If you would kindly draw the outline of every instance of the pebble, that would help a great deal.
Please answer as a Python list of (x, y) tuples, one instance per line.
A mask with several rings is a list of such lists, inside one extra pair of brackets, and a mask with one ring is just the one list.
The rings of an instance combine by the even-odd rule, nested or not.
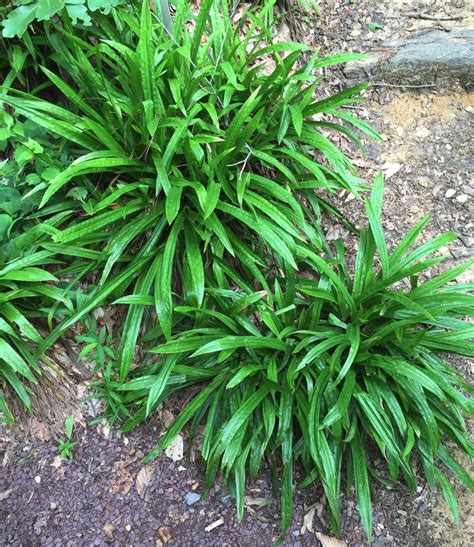
[(132, 526), (129, 524), (128, 523), (125, 527), (125, 528), (129, 533), (132, 529)]
[(451, 198), (456, 194), (456, 190), (451, 188), (446, 191), (445, 196), (447, 198)]
[(456, 201), (460, 203), (466, 203), (468, 199), (468, 195), (466, 194), (461, 194), (456, 197)]
[(231, 502), (231, 497), (228, 493), (227, 495), (224, 495), (221, 499), (222, 504), (227, 507), (230, 506)]
[(426, 128), (424, 127), (420, 127), (422, 128), (417, 129), (415, 133), (415, 136), (418, 138), (423, 139), (429, 136), (431, 132)]
[(417, 486), (416, 488), (416, 492), (419, 493), (421, 493), (423, 491), (423, 487), (421, 486)]
[(185, 500), (187, 505), (192, 505), (196, 503), (200, 500), (201, 497), (200, 494), (198, 494), (194, 492), (187, 492), (185, 496)]
[(41, 476), (37, 475), (34, 479), (37, 484), (40, 484), (41, 480)]
[(463, 192), (469, 195), (473, 196), (474, 194), (474, 188), (470, 186), (463, 186)]

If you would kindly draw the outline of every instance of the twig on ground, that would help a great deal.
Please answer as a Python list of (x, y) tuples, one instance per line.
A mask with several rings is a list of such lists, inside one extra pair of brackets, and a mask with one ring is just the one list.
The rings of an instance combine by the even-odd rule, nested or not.
[(412, 85), (406, 84), (391, 84), (383, 82), (376, 82), (371, 84), (371, 87), (376, 87), (374, 86), (381, 87), (403, 88), (412, 88), (416, 89), (421, 88), (430, 88), (437, 87), (437, 83), (427, 84)]
[(460, 16), (454, 17), (455, 16), (441, 15), (432, 15), (424, 13), (412, 12), (407, 14), (408, 17), (421, 19), (425, 20), (442, 21), (452, 21), (461, 20), (464, 18)]

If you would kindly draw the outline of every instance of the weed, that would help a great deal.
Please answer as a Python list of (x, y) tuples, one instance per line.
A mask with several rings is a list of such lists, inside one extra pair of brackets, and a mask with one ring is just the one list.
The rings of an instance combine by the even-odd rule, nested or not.
[(74, 419), (73, 415), (66, 418), (64, 426), (65, 430), (66, 439), (62, 439), (59, 441), (58, 448), (59, 454), (62, 459), (72, 459), (74, 454), (73, 453), (74, 447), (76, 446), (77, 442), (72, 441), (73, 435)]

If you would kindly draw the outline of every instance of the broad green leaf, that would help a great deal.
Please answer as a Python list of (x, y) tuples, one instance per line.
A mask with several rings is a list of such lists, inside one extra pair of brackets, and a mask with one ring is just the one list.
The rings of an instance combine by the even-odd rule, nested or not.
[(237, 349), (241, 348), (256, 349), (262, 348), (273, 349), (282, 351), (286, 351), (290, 348), (286, 343), (274, 338), (259, 336), (227, 336), (218, 340), (212, 341), (205, 344), (201, 348), (194, 352), (193, 356), (195, 356), (218, 352), (233, 349)]

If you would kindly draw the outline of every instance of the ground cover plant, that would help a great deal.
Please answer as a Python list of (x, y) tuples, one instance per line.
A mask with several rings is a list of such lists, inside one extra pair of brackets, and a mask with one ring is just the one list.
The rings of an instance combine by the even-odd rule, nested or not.
[[(69, 213), (73, 200), (67, 198), (61, 203), (38, 212), (39, 200), (34, 197), (26, 198), (30, 185), (53, 177), (59, 172), (61, 155), (39, 126), (27, 120), (23, 123), (4, 111), (2, 115), (3, 126), (0, 130), (0, 148), (6, 157), (0, 163), (0, 377), (0, 382), (11, 387), (25, 406), (31, 409), (31, 400), (28, 388), (21, 380), (36, 383), (36, 379), (41, 370), (38, 360), (33, 356), (34, 350), (43, 340), (38, 326), (43, 325), (43, 331), (54, 315), (60, 317), (72, 309), (72, 302), (66, 291), (57, 285), (58, 278), (44, 267), (52, 269), (58, 262), (53, 253), (45, 248), (51, 241), (51, 235), (56, 231), (55, 226), (63, 222)], [(0, 408), (10, 422), (13, 418), (5, 400), (4, 392), (0, 389)]]
[[(52, 33), (50, 42), (59, 75), (65, 70), (73, 82), (68, 83), (50, 70), (43, 69), (55, 89), (47, 90), (69, 103), (67, 108), (22, 92), (12, 92), (3, 99), (20, 115), (32, 120), (63, 139), (69, 148), (77, 147), (76, 159), (51, 181), (38, 183), (30, 193), (41, 196), (40, 207), (61, 202), (64, 189), (77, 198), (79, 211), (73, 222), (52, 238), (70, 255), (70, 245), (86, 254), (92, 249), (96, 269), (98, 252), (103, 270), (95, 296), (47, 338), (47, 344), (110, 295), (131, 291), (154, 296), (158, 321), (165, 336), (170, 337), (173, 321), (173, 291), (180, 293), (181, 302), (201, 306), (204, 292), (205, 267), (210, 260), (231, 261), (238, 273), (247, 268), (265, 285), (264, 275), (255, 267), (273, 259), (295, 267), (294, 244), (302, 240), (319, 251), (321, 244), (312, 220), (325, 203), (315, 196), (314, 188), (348, 189), (357, 194), (362, 187), (348, 158), (321, 132), (321, 128), (342, 131), (359, 141), (353, 130), (332, 121), (314, 121), (314, 115), (338, 116), (372, 134), (371, 129), (337, 108), (359, 100), (361, 85), (319, 102), (312, 97), (317, 83), (314, 69), (351, 58), (345, 55), (319, 60), (314, 55), (309, 65), (291, 73), (301, 51), (307, 48), (297, 44), (276, 44), (257, 49), (268, 35), (260, 31), (249, 55), (237, 35), (225, 29), (230, 17), (217, 17), (220, 4), (208, 1), (201, 10), (193, 34), (180, 30), (171, 38), (144, 3), (141, 12), (124, 11), (118, 29), (112, 28), (97, 46), (73, 36), (73, 26), (65, 25), (62, 36)], [(126, 322), (120, 355), (120, 377), (124, 381), (131, 365), (145, 307), (138, 302), (131, 307)], [(255, 63), (263, 51), (271, 55), (276, 67), (270, 75), (263, 75)], [(205, 44), (201, 44), (207, 19), (211, 21)], [(285, 59), (279, 55), (283, 50), (290, 53)], [(302, 205), (297, 198), (305, 198), (307, 205)], [(318, 151), (318, 160), (310, 156)]]
[(12, 4), (8, 9), (2, 8), (6, 11), (6, 15), (2, 23), (2, 35), (6, 38), (10, 38), (16, 36), (20, 38), (24, 35), (29, 25), (35, 21), (50, 21), (55, 15), (59, 15), (63, 9), (74, 24), (81, 22), (85, 25), (91, 25), (91, 13), (98, 10), (106, 14), (110, 12), (111, 8), (123, 3), (123, 0), (13, 0)]
[[(271, 29), (264, 24), (272, 3), (247, 16), (251, 29), (243, 39), (232, 25), (227, 2), (205, 0), (195, 15), (186, 1), (179, 2), (173, 22), (158, 6), (152, 10), (148, 2), (131, 2), (106, 14), (93, 12), (90, 26), (78, 26), (64, 10), (44, 25), (44, 33), (30, 42), (40, 52), (24, 71), (20, 61), (8, 67), (1, 93), (7, 130), (4, 190), (17, 205), (0, 213), (0, 236), (7, 252), (0, 263), (1, 311), (1, 382), (12, 386), (27, 405), (31, 404), (20, 377), (34, 382), (40, 357), (72, 326), (88, 320), (88, 333), (78, 337), (97, 364), (96, 390), (107, 402), (109, 419), (122, 419), (124, 431), (141, 423), (164, 399), (192, 386), (200, 389), (149, 457), (154, 457), (189, 423), (191, 436), (203, 426), (202, 456), (207, 468), (206, 486), (221, 472), (236, 498), (239, 519), (243, 513), (246, 476), (256, 477), (264, 461), (281, 479), (283, 533), (291, 522), (293, 487), (298, 477), (303, 486), (320, 480), (327, 498), (334, 531), (338, 533), (340, 489), (354, 485), (364, 527), (371, 537), (370, 489), (373, 480), (415, 482), (413, 467), (421, 461), (429, 484), (439, 484), (457, 520), (456, 502), (445, 471), (446, 467), (472, 490), (472, 480), (451, 454), (451, 446), (473, 455), (462, 414), (473, 414), (466, 383), (442, 360), (442, 351), (472, 356), (472, 326), (462, 318), (472, 315), (472, 287), (451, 283), (469, 264), (422, 282), (422, 272), (437, 265), (440, 258), (427, 258), (453, 239), (450, 233), (413, 248), (427, 220), (414, 227), (390, 254), (381, 227), (383, 180), (378, 176), (366, 206), (369, 227), (358, 233), (358, 250), (353, 272), (346, 264), (342, 244), (330, 248), (321, 230), (322, 212), (345, 218), (327, 200), (331, 192), (345, 189), (360, 197), (367, 189), (347, 157), (330, 140), (328, 132), (339, 132), (360, 145), (359, 131), (376, 138), (376, 133), (342, 107), (358, 102), (365, 83), (322, 99), (317, 98), (320, 69), (355, 57), (342, 54), (320, 59), (316, 53), (302, 64), (303, 44), (272, 42)], [(126, 309), (118, 347), (110, 348), (105, 330), (94, 336), (88, 314), (104, 304)], [(387, 475), (376, 476), (369, 465), (376, 457), (387, 462)], [(9, 49), (9, 64), (20, 56), (17, 43)], [(6, 314), (13, 304), (19, 315)], [(137, 347), (147, 353), (137, 360)]]
[[(413, 466), (420, 461), (430, 486), (438, 482), (458, 523), (458, 510), (449, 479), (437, 465), (440, 461), (471, 489), (474, 485), (466, 470), (451, 455), (452, 443), (472, 458), (473, 446), (461, 412), (472, 415), (473, 403), (460, 390), (473, 391), (437, 353), (450, 352), (472, 356), (473, 326), (461, 319), (472, 314), (473, 298), (468, 292), (473, 287), (448, 284), (472, 264), (465, 264), (418, 284), (419, 275), (442, 259), (429, 256), (456, 237), (451, 232), (419, 246), (413, 246), (429, 218), (417, 224), (389, 254), (386, 248), (380, 223), (383, 181), (379, 178), (366, 205), (370, 226), (362, 231), (353, 275), (348, 272), (342, 246), (337, 245), (337, 254), (328, 261), (309, 251), (300, 270), (314, 273), (310, 280), (291, 271), (268, 281), (273, 290), (254, 292), (251, 282), (236, 289), (232, 279), (221, 274), (208, 284), (208, 305), (202, 310), (189, 307), (178, 308), (190, 318), (172, 339), (150, 350), (163, 357), (153, 365), (136, 368), (129, 383), (114, 386), (126, 406), (136, 405), (136, 413), (125, 422), (124, 429), (132, 428), (170, 394), (194, 384), (203, 386), (194, 399), (186, 406), (149, 458), (165, 448), (189, 421), (191, 433), (203, 422), (202, 456), (206, 462), (206, 485), (209, 489), (217, 473), (222, 472), (237, 499), (238, 515), (243, 516), (246, 475), (256, 478), (263, 459), (280, 455), (282, 529), (290, 525), (295, 465), (300, 464), (306, 475), (300, 479), (303, 486), (320, 479), (330, 508), (333, 530), (338, 533), (340, 488), (355, 486), (361, 518), (369, 538), (372, 530), (370, 490), (371, 480), (395, 481), (402, 477), (412, 489), (416, 483)], [(378, 476), (369, 468), (376, 455), (386, 461), (389, 476)], [(408, 280), (408, 288), (393, 288), (393, 284)], [(375, 252), (380, 256), (381, 267), (374, 267)]]

